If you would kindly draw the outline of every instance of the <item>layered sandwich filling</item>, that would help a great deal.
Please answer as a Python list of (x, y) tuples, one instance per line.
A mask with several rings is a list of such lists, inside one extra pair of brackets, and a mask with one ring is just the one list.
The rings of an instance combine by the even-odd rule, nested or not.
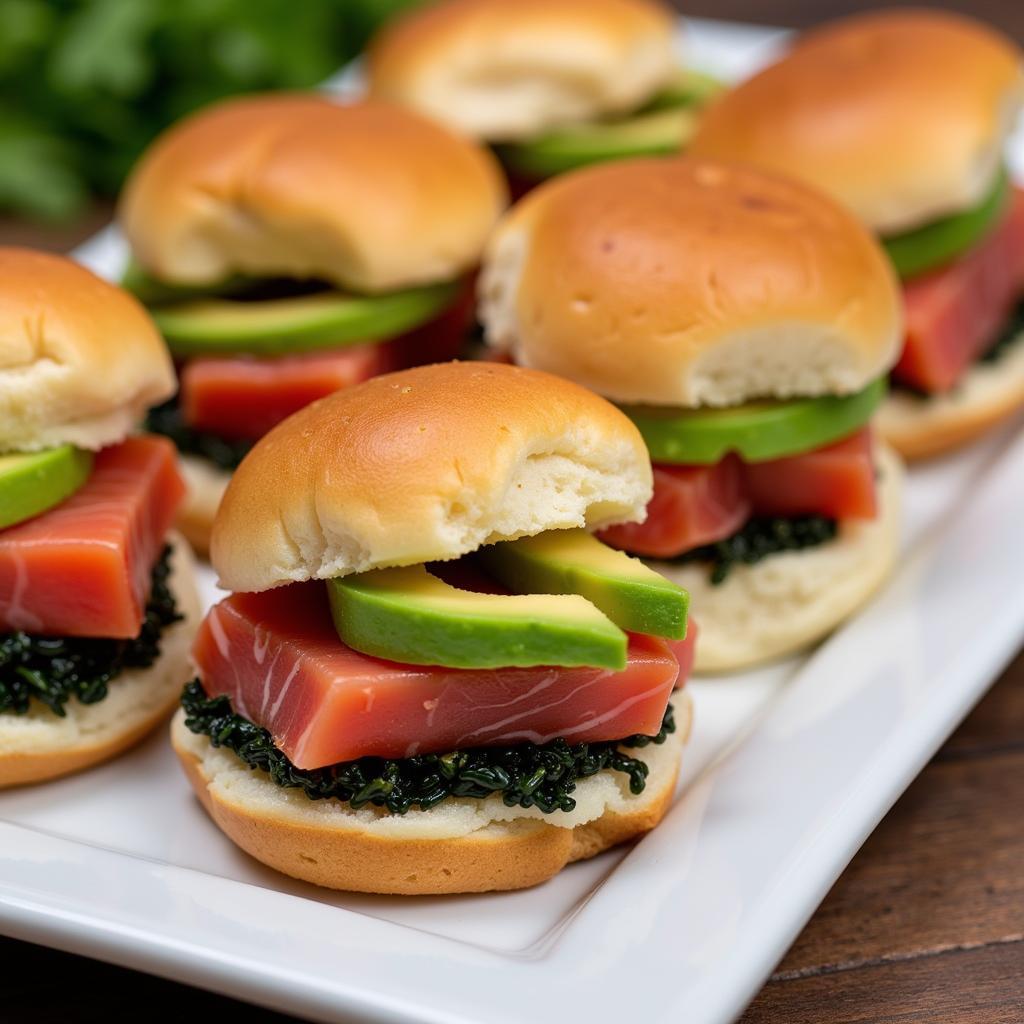
[(1012, 186), (1003, 171), (979, 206), (895, 237), (881, 239), (903, 281), (906, 316), (906, 334), (903, 352), (892, 377), (898, 385), (926, 396), (951, 392), (978, 361), (1000, 357), (1019, 333), (1020, 304), (1024, 291), (1024, 192)]
[(140, 435), (92, 455), (67, 446), (42, 452), (0, 457), (0, 649), (0, 713), (26, 714), (36, 701), (62, 717), (69, 699), (92, 705), (106, 697), (108, 684), (126, 669), (150, 666), (158, 659), (163, 630), (181, 618), (168, 584), (170, 554), (165, 538), (184, 494), (173, 447), (166, 439)]
[(689, 410), (631, 406), (625, 410), (642, 431), (654, 464), (655, 489), (644, 523), (616, 526), (602, 532), (602, 539), (615, 547), (647, 558), (706, 563), (711, 583), (723, 584), (735, 564), (754, 564), (774, 554), (828, 543), (837, 536), (840, 520), (874, 518), (878, 512), (873, 441), (867, 422), (885, 394), (884, 381), (877, 381), (856, 395), (748, 403), (737, 407)]
[(471, 289), (467, 281), (449, 282), (371, 296), (345, 294), (323, 282), (235, 278), (204, 290), (165, 285), (132, 265), (122, 283), (146, 303), (175, 358), (179, 373), (179, 394), (151, 412), (147, 428), (171, 438), (182, 452), (200, 457), (225, 470), (234, 470), (255, 441), (290, 415), (319, 398), (384, 373), (416, 365), (449, 360), (460, 354), (471, 320)]
[(514, 177), (525, 182), (534, 182), (590, 164), (615, 159), (676, 154), (684, 147), (694, 132), (701, 111), (724, 87), (719, 81), (704, 73), (680, 69), (672, 81), (638, 109), (625, 115), (563, 127), (531, 139), (499, 146), (497, 154)]
[(693, 661), (694, 630), (687, 631), (687, 593), (651, 570), (580, 531), (557, 531), (489, 547), (456, 562), (377, 570), (323, 582), (300, 583), (256, 594), (235, 593), (212, 609), (200, 629), (193, 652), (199, 676), (182, 697), (189, 729), (233, 750), (250, 767), (264, 769), (279, 786), (301, 788), (311, 799), (334, 798), (358, 807), (370, 804), (401, 815), (413, 807), (427, 809), (449, 797), (484, 797), (500, 793), (507, 805), (570, 812), (575, 781), (608, 769), (626, 774), (632, 793), (643, 791), (647, 768), (629, 749), (662, 742), (674, 728), (669, 699), (686, 679)]

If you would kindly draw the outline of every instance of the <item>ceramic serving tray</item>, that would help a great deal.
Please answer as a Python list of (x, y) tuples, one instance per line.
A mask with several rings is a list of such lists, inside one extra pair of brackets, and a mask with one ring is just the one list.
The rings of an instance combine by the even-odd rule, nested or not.
[[(874, 825), (1019, 648), (1024, 634), (1024, 433), (1020, 421), (970, 450), (915, 471), (908, 484), (902, 567), (873, 604), (808, 657), (726, 679), (694, 680), (695, 725), (675, 806), (660, 828), (636, 845), (572, 867), (544, 886), (520, 893), (460, 897), (386, 898), (324, 892), (270, 872), (243, 854), (206, 820), (161, 733), (113, 764), (60, 782), (0, 794), (0, 933), (115, 962), (321, 1021), (459, 1024), (542, 1024), (567, 1021), (719, 1024), (740, 1013)], [(748, 27), (693, 22), (684, 34), (691, 63), (732, 78), (748, 73), (769, 55), (780, 33)], [(81, 250), (82, 261), (111, 276), (119, 271), (124, 251), (109, 231)], [(205, 598), (216, 599), (211, 572), (204, 571)]]

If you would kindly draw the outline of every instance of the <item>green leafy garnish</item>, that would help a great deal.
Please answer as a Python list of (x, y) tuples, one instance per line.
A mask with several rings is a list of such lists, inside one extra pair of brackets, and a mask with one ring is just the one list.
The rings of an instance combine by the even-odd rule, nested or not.
[(21, 631), (0, 635), (0, 713), (26, 714), (33, 699), (40, 701), (59, 717), (65, 717), (67, 702), (75, 697), (81, 704), (96, 704), (107, 696), (109, 682), (125, 669), (149, 667), (160, 655), (160, 639), (165, 628), (181, 619), (173, 594), (168, 585), (170, 548), (166, 546), (152, 572), (150, 593), (140, 633), (131, 640), (78, 637), (54, 637), (29, 634)]
[(838, 521), (821, 516), (792, 517), (756, 517), (749, 520), (739, 531), (725, 539), (693, 549), (669, 561), (680, 563), (708, 563), (711, 584), (719, 585), (725, 581), (736, 564), (753, 565), (774, 554), (817, 546), (834, 539), (838, 532)]
[(672, 705), (668, 705), (660, 732), (655, 736), (636, 735), (623, 740), (571, 745), (561, 738), (542, 745), (527, 743), (510, 746), (472, 749), (398, 759), (367, 757), (314, 770), (299, 769), (274, 745), (270, 732), (234, 712), (227, 696), (209, 697), (197, 679), (186, 686), (182, 698), (187, 727), (194, 733), (207, 736), (214, 746), (231, 750), (248, 768), (265, 770), (276, 786), (301, 789), (311, 800), (338, 799), (357, 809), (369, 805), (386, 808), (390, 813), (402, 815), (414, 807), (425, 811), (452, 797), (484, 798), (500, 793), (506, 806), (536, 807), (546, 813), (574, 810), (575, 801), (571, 796), (578, 780), (608, 769), (627, 775), (631, 793), (638, 794), (646, 788), (647, 764), (625, 753), (623, 747), (637, 748), (662, 743), (675, 729)]

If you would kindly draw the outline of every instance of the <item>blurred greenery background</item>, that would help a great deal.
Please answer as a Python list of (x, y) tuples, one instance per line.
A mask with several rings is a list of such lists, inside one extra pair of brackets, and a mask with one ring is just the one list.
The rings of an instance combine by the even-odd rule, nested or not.
[(418, 0), (0, 0), (0, 213), (52, 223), (70, 222), (95, 200), (114, 196), (138, 153), (156, 133), (183, 114), (228, 94), (275, 88), (304, 88), (320, 83), (359, 51), (374, 28), (390, 15)]

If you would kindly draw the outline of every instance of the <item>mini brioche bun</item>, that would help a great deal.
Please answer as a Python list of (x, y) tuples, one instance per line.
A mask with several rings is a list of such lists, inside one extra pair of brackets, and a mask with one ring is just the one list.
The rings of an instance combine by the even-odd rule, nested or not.
[(125, 670), (110, 682), (108, 696), (96, 704), (85, 705), (73, 699), (66, 706), (66, 717), (60, 718), (42, 704), (35, 704), (26, 715), (0, 714), (0, 788), (43, 781), (76, 772), (114, 758), (140, 741), (170, 715), (180, 698), (182, 688), (191, 677), (190, 647), (201, 616), (192, 555), (186, 543), (174, 533), (168, 538), (172, 544), (170, 585), (183, 620), (168, 627), (161, 636), (159, 659), (150, 667)]
[(562, 528), (598, 528), (611, 523), (642, 520), (653, 489), (649, 456), (637, 428), (619, 409), (576, 384), (542, 373), (497, 363), (452, 362), (387, 374), (321, 399), (280, 424), (255, 445), (232, 477), (214, 524), (210, 557), (224, 587), (238, 591), (261, 591), (291, 582), (334, 577), (378, 568), (457, 558), (487, 544)]
[(655, 569), (689, 591), (699, 632), (694, 668), (698, 672), (731, 672), (791, 655), (819, 641), (864, 605), (890, 574), (898, 553), (904, 469), (894, 452), (880, 444), (876, 450), (879, 473), (879, 515), (874, 519), (840, 521), (837, 539), (815, 547), (772, 555), (756, 565), (736, 565), (722, 584), (711, 585), (706, 565), (650, 562)]
[(906, 459), (917, 460), (945, 453), (973, 440), (1024, 407), (1024, 335), (1012, 342), (1012, 347), (995, 362), (976, 363), (954, 390), (946, 394), (922, 397), (895, 390), (888, 396), (875, 421), (880, 433)]
[(300, 790), (278, 788), (263, 771), (249, 769), (230, 751), (214, 748), (206, 736), (193, 734), (185, 727), (183, 709), (175, 716), (171, 729), (172, 744), (200, 801), (214, 822), (230, 839), (257, 860), (289, 876), (333, 889), (383, 894), (428, 895), (522, 889), (543, 882), (574, 861), (588, 858), (655, 828), (671, 805), (678, 773), (680, 751), (689, 734), (693, 708), (689, 696), (680, 690), (673, 698), (678, 729), (663, 744), (629, 749), (630, 755), (646, 762), (650, 770), (643, 793), (632, 795), (623, 776), (608, 769), (578, 782), (572, 797), (578, 802), (574, 811), (544, 814), (535, 808), (505, 807), (499, 796), (483, 800), (451, 799), (428, 811), (412, 810), (402, 817), (369, 807), (357, 810), (336, 800), (310, 801)]
[(126, 184), (118, 216), (136, 258), (147, 271), (165, 282), (197, 285), (212, 284), (234, 273), (322, 279), (361, 292), (377, 292), (452, 279), (476, 265), (485, 240), (507, 199), (505, 180), (494, 157), (480, 146), (411, 111), (380, 102), (342, 104), (319, 95), (283, 93), (226, 100), (189, 117), (161, 135), (140, 160)]
[(165, 346), (145, 310), (133, 297), (64, 257), (16, 247), (0, 247), (0, 451), (30, 451), (70, 443), (81, 448), (96, 449), (122, 441), (134, 428), (148, 407), (170, 396), (176, 388), (173, 367)]
[(488, 246), (480, 282), (480, 314), (489, 344), (510, 350), (516, 362), (565, 376), (617, 401), (675, 406), (732, 405), (756, 398), (856, 392), (887, 371), (896, 360), (902, 341), (901, 299), (895, 275), (876, 241), (855, 218), (827, 197), (804, 186), (753, 169), (688, 158), (626, 160), (574, 172), (537, 188), (504, 218)]
[(204, 557), (209, 554), (213, 524), (220, 503), (231, 479), (231, 474), (208, 460), (195, 455), (181, 454), (178, 459), (187, 490), (185, 498), (178, 513), (176, 525), (196, 553)]
[(1020, 51), (1008, 37), (968, 17), (932, 10), (895, 10), (854, 15), (803, 35), (785, 58), (724, 95), (705, 112), (688, 150), (697, 155), (745, 162), (799, 178), (830, 192), (879, 234), (897, 233), (978, 204), (992, 185), (1024, 94)]
[(367, 69), (370, 94), (410, 106), (468, 134), (492, 142), (528, 138), (551, 128), (636, 109), (667, 83), (678, 66), (674, 50), (674, 17), (664, 5), (648, 0), (445, 0), (421, 7), (393, 20), (375, 37), (368, 52)]

